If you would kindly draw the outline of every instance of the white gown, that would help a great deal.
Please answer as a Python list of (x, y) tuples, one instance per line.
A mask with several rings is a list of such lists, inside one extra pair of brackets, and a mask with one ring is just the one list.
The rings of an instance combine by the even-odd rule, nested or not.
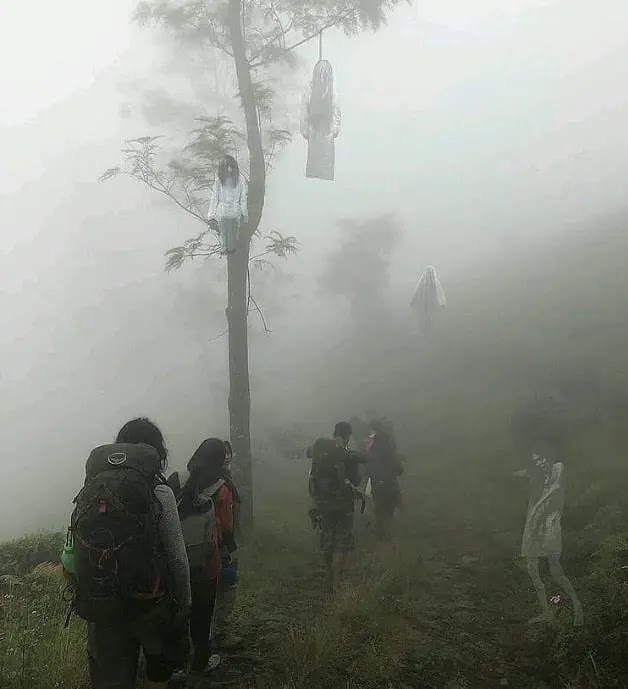
[(521, 556), (528, 558), (536, 558), (562, 554), (562, 531), (561, 522), (564, 500), (563, 470), (564, 466), (561, 462), (555, 462), (552, 467), (551, 473), (543, 483), (534, 491), (530, 498), (521, 549)]

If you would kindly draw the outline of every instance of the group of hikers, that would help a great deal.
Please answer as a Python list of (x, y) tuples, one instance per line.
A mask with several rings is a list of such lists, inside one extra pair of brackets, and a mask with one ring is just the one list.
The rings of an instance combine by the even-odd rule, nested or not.
[[(238, 582), (238, 549), (236, 538), (240, 498), (231, 473), (232, 450), (229, 442), (215, 437), (202, 441), (187, 464), (187, 470), (166, 476), (168, 453), (161, 430), (148, 418), (136, 418), (123, 425), (113, 443), (96, 447), (87, 458), (85, 482), (75, 499), (66, 542), (61, 558), (70, 604), (66, 625), (74, 613), (88, 622), (87, 648), (92, 689), (135, 689), (140, 660), (144, 658), (145, 688), (156, 689), (216, 670), (222, 659), (218, 652), (240, 642), (231, 632), (230, 623)], [(314, 525), (321, 528), (321, 546), (332, 589), (341, 581), (354, 545), (353, 522), (355, 497), (364, 501), (364, 489), (371, 485), (378, 533), (384, 534), (401, 498), (397, 478), (401, 472), (392, 433), (383, 422), (373, 421), (362, 451), (348, 449), (353, 429), (347, 421), (336, 424), (333, 439), (318, 438), (311, 449), (312, 465), (309, 482), (312, 505), (309, 515)]]
[[(334, 428), (333, 439), (319, 438), (307, 452), (312, 461), (309, 479), (309, 492), (311, 500), (309, 514), (313, 528), (319, 528), (321, 533), (321, 546), (330, 589), (335, 590), (343, 579), (355, 546), (354, 527), (355, 502), (360, 501), (364, 513), (366, 496), (371, 493), (373, 501), (376, 534), (381, 538), (388, 537), (390, 523), (396, 510), (401, 507), (401, 493), (398, 479), (403, 471), (391, 424), (375, 419), (370, 422), (370, 431), (360, 450), (349, 449), (353, 431), (352, 424), (344, 421), (338, 422)], [(354, 425), (362, 425), (356, 418)]]
[(62, 559), (71, 604), (67, 622), (73, 612), (88, 622), (88, 655), (91, 684), (94, 689), (135, 689), (141, 654), (145, 664), (145, 688), (165, 688), (170, 681), (213, 670), (220, 664), (220, 655), (211, 651), (238, 641), (228, 633), (238, 577), (238, 550), (235, 538), (240, 498), (229, 468), (232, 455), (230, 443), (217, 438), (204, 439), (189, 460), (186, 472), (176, 472), (166, 479), (168, 454), (160, 428), (147, 418), (134, 418), (121, 428), (114, 443), (95, 448), (87, 459), (85, 484), (76, 497)]
[[(213, 671), (221, 662), (219, 651), (242, 642), (232, 634), (231, 620), (238, 579), (238, 547), (236, 539), (240, 498), (231, 473), (232, 448), (228, 441), (213, 437), (202, 441), (187, 464), (187, 470), (166, 476), (168, 454), (161, 430), (148, 418), (135, 418), (120, 429), (114, 443), (96, 447), (87, 458), (85, 483), (76, 497), (61, 561), (66, 578), (70, 604), (67, 622), (73, 612), (88, 622), (88, 657), (92, 689), (135, 689), (141, 657), (145, 666), (145, 687), (155, 689)], [(399, 479), (403, 471), (391, 422), (375, 418), (368, 425), (355, 418), (336, 423), (332, 438), (318, 438), (306, 452), (312, 463), (309, 475), (309, 517), (314, 528), (320, 530), (320, 546), (330, 592), (335, 591), (343, 579), (355, 547), (354, 523), (356, 501), (364, 512), (367, 497), (372, 497), (375, 534), (388, 539), (394, 512), (402, 507)], [(561, 437), (548, 411), (525, 409), (513, 426), (529, 464), (515, 473), (530, 480), (530, 496), (521, 552), (539, 600), (541, 615), (531, 621), (551, 621), (552, 612), (538, 566), (546, 559), (552, 577), (572, 603), (575, 627), (583, 624), (583, 608), (561, 565), (561, 523), (564, 495)], [(354, 430), (365, 438), (354, 450), (351, 445)]]

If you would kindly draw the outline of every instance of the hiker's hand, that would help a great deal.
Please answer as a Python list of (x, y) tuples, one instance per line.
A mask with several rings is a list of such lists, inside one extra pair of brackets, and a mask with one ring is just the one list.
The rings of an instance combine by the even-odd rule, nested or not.
[(521, 469), (523, 470), (520, 470), (513, 472), (513, 476), (518, 478), (522, 478), (527, 477), (527, 470), (525, 469)]

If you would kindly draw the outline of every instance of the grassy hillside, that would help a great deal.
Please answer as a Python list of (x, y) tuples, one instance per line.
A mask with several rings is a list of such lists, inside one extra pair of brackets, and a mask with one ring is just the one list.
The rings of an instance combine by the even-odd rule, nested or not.
[[(486, 689), (498, 686), (519, 689), (604, 689), (628, 686), (628, 666), (624, 651), (628, 636), (628, 504), (625, 496), (628, 394), (628, 278), (624, 266), (628, 237), (621, 222), (606, 224), (604, 233), (584, 234), (575, 229), (563, 238), (514, 252), (506, 261), (479, 267), (477, 276), (447, 287), (450, 306), (433, 341), (422, 345), (399, 323), (390, 322), (388, 344), (395, 343), (395, 355), (339, 351), (323, 363), (343, 370), (351, 381), (368, 378), (363, 389), (355, 383), (349, 393), (366, 400), (375, 387), (379, 404), (396, 420), (407, 459), (404, 481), (405, 509), (392, 542), (378, 545), (361, 527), (357, 561), (345, 589), (332, 600), (324, 595), (314, 533), (307, 527), (303, 465), (294, 462), (274, 463), (259, 484), (257, 534), (242, 550), (243, 581), (237, 610), (236, 631), (249, 640), (245, 651), (227, 658), (215, 680), (236, 688), (287, 689)], [(520, 460), (509, 436), (510, 417), (517, 402), (533, 392), (555, 397), (569, 433), (565, 461), (567, 481), (563, 563), (585, 605), (585, 629), (572, 630), (568, 603), (557, 605), (554, 625), (532, 628), (525, 622), (536, 613), (536, 600), (518, 556), (527, 496), (525, 487), (511, 477)], [(0, 574), (4, 574), (0, 604), (0, 685), (3, 689), (63, 687), (81, 689), (86, 686), (83, 624), (75, 620), (67, 631), (62, 629), (65, 607), (60, 597), (58, 573), (46, 569), (33, 572), (32, 540), (0, 546)], [(549, 596), (557, 592), (547, 576)]]

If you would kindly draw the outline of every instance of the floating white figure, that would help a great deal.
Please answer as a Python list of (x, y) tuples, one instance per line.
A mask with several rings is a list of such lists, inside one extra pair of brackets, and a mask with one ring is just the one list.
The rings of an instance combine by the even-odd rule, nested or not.
[(413, 295), (410, 306), (417, 316), (419, 320), (419, 324), (425, 334), (428, 335), (432, 329), (436, 313), (440, 308), (447, 308), (447, 303), (445, 293), (435, 270), (433, 266), (428, 266), (426, 270), (420, 277)]

